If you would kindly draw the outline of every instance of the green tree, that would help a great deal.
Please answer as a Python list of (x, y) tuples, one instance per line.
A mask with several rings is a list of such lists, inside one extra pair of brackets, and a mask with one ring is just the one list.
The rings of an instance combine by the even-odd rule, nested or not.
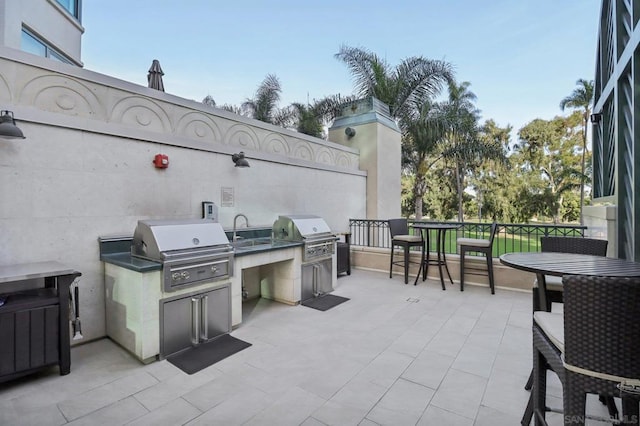
[(537, 194), (545, 199), (545, 204), (555, 224), (559, 222), (562, 214), (564, 196), (568, 192), (579, 189), (582, 175), (580, 171), (580, 157), (577, 150), (581, 143), (580, 134), (575, 132), (576, 125), (581, 119), (581, 114), (577, 112), (568, 117), (556, 117), (551, 120), (534, 119), (518, 131), (519, 142), (516, 148), (522, 155), (523, 162), (522, 166), (524, 171), (529, 171), (545, 183), (543, 192)]
[(208, 106), (220, 109), (234, 113), (240, 115), (245, 115), (240, 107), (233, 105), (229, 104), (217, 105), (215, 100), (211, 95), (207, 95), (202, 101), (202, 103)]
[(202, 101), (202, 103), (208, 106), (212, 107), (216, 107), (216, 103), (214, 99), (211, 95), (207, 95)]
[[(475, 205), (478, 210), (479, 218), (486, 217), (506, 222), (515, 215), (515, 206), (513, 206), (515, 174), (508, 158), (503, 161), (486, 161), (472, 171), (469, 178), (469, 185), (475, 190), (477, 199)], [(499, 127), (494, 120), (488, 119), (479, 131), (478, 138), (486, 145), (494, 144), (502, 147), (505, 153), (509, 151), (511, 126)]]
[(407, 110), (439, 94), (444, 84), (453, 80), (453, 67), (448, 63), (443, 61), (427, 59), (421, 56), (407, 58), (401, 61), (399, 65), (393, 67), (375, 54), (365, 49), (351, 47), (342, 45), (335, 57), (347, 65), (354, 79), (355, 87), (355, 95), (360, 98), (372, 96), (383, 102), (389, 106), (392, 117), (398, 118), (407, 113)]
[[(425, 213), (427, 216), (441, 220), (449, 220), (455, 218), (457, 211), (457, 199), (455, 179), (455, 173), (443, 161), (433, 162), (433, 166), (426, 173), (427, 190), (424, 197), (425, 203)], [(464, 197), (465, 203), (471, 197), (465, 193)]]
[(465, 177), (470, 174), (488, 160), (504, 161), (506, 157), (502, 145), (494, 141), (480, 138), (479, 133), (479, 111), (474, 104), (476, 97), (474, 93), (469, 90), (470, 82), (465, 82), (458, 84), (453, 82), (449, 84), (449, 100), (443, 104), (442, 108), (446, 117), (447, 130), (444, 137), (441, 154), (445, 161), (453, 164), (455, 174), (458, 199), (458, 221), (464, 221), (464, 203)]
[(312, 104), (293, 103), (290, 105), (289, 110), (285, 115), (290, 117), (292, 121), (292, 125), (298, 132), (320, 138), (325, 138), (325, 129), (336, 117), (344, 103), (355, 100), (350, 97), (343, 97), (339, 94), (326, 97), (320, 100), (314, 100)]
[(593, 80), (589, 81), (584, 79), (580, 79), (576, 82), (577, 86), (570, 95), (562, 99), (560, 103), (561, 110), (564, 111), (566, 107), (582, 111), (582, 147), (581, 170), (580, 197), (580, 223), (583, 224), (584, 191), (586, 175), (587, 133), (588, 126), (594, 94), (594, 84)]
[(253, 99), (247, 99), (241, 106), (243, 112), (250, 117), (268, 123), (281, 126), (285, 125), (290, 122), (291, 118), (287, 109), (282, 110), (277, 107), (280, 100), (280, 95), (282, 91), (279, 79), (273, 74), (268, 74), (258, 88)]
[(427, 183), (426, 179), (427, 173), (438, 157), (434, 158), (438, 145), (444, 136), (446, 129), (445, 117), (438, 108), (437, 104), (426, 101), (424, 103), (406, 111), (400, 121), (402, 133), (402, 161), (403, 171), (414, 176), (412, 192), (415, 219), (421, 219), (423, 211), (423, 198), (427, 189)]

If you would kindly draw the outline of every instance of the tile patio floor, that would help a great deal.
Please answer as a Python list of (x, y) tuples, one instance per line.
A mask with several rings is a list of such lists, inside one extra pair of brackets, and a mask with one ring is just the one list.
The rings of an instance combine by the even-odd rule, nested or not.
[[(456, 284), (442, 292), (439, 282), (427, 281), (416, 286), (404, 285), (400, 276), (389, 279), (385, 273), (354, 270), (351, 276), (340, 276), (334, 293), (352, 299), (324, 313), (301, 306), (289, 306), (261, 299), (244, 304), (244, 323), (230, 334), (251, 343), (251, 347), (191, 376), (164, 360), (144, 366), (107, 338), (72, 348), (71, 374), (59, 377), (57, 369), (0, 385), (0, 425), (278, 425), (519, 425), (529, 393), (523, 389), (531, 367), (531, 294), (498, 289), (493, 297), (485, 287), (468, 286), (463, 293)], [(560, 407), (561, 389), (553, 374), (549, 374), (550, 405)], [(588, 409), (602, 414), (606, 412), (593, 398)], [(547, 416), (551, 424), (561, 424), (561, 415), (552, 413)]]

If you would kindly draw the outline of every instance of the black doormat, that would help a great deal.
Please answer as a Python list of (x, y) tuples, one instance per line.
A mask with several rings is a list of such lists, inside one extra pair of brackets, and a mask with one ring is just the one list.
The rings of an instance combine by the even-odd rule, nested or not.
[(334, 307), (351, 299), (347, 298), (330, 294), (326, 294), (324, 295), (302, 301), (301, 305), (322, 311), (325, 311)]
[(168, 361), (186, 373), (191, 375), (215, 363), (251, 346), (250, 343), (240, 340), (228, 334), (226, 334), (213, 340), (186, 350), (177, 354), (166, 357)]

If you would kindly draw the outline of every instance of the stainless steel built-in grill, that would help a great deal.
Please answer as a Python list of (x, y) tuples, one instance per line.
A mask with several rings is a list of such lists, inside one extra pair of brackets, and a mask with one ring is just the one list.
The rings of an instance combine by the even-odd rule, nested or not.
[(144, 220), (139, 221), (134, 233), (131, 251), (133, 256), (162, 263), (162, 287), (165, 292), (175, 291), (179, 289), (205, 282), (223, 280), (233, 275), (233, 249), (221, 225), (215, 222), (204, 220)]
[(274, 223), (272, 231), (274, 240), (303, 242), (301, 296), (302, 301), (333, 291), (332, 283), (333, 279), (333, 263), (332, 259), (335, 249), (337, 236), (331, 232), (328, 225), (321, 217), (313, 215), (281, 215)]
[(303, 262), (311, 261), (315, 259), (330, 257), (334, 252), (336, 237), (331, 231), (328, 225), (321, 217), (312, 215), (281, 215), (275, 222), (273, 226), (273, 236), (274, 240), (303, 242)]

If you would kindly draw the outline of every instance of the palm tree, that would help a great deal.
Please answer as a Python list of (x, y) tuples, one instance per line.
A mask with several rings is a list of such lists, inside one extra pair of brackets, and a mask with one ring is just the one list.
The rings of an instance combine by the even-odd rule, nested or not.
[(240, 115), (246, 115), (241, 108), (235, 105), (229, 104), (218, 105), (214, 99), (211, 95), (207, 95), (202, 101), (202, 103), (208, 106), (220, 109)]
[(216, 107), (216, 103), (214, 99), (211, 95), (207, 95), (202, 101), (202, 103), (208, 106), (212, 107)]
[(286, 109), (280, 110), (277, 105), (280, 99), (281, 87), (279, 79), (273, 74), (268, 74), (259, 86), (253, 99), (247, 99), (242, 105), (242, 110), (250, 117), (268, 123), (276, 125), (286, 125), (290, 118)]
[(583, 141), (581, 167), (580, 202), (580, 224), (583, 224), (584, 190), (587, 144), (587, 131), (591, 110), (591, 105), (593, 100), (594, 84), (593, 80), (589, 81), (580, 78), (576, 83), (578, 85), (570, 95), (562, 99), (560, 103), (560, 107), (563, 112), (566, 107), (574, 109), (583, 109)]
[(470, 82), (463, 82), (459, 85), (454, 82), (449, 85), (449, 98), (444, 107), (448, 120), (448, 131), (446, 137), (447, 147), (442, 155), (446, 158), (453, 160), (455, 167), (455, 172), (458, 200), (458, 220), (463, 222), (464, 171), (466, 162), (476, 155), (476, 147), (479, 115), (479, 111), (475, 106), (476, 95), (469, 90)]
[(298, 132), (320, 138), (325, 138), (325, 127), (329, 125), (335, 118), (340, 111), (340, 109), (345, 103), (355, 100), (353, 97), (343, 97), (339, 94), (326, 97), (320, 100), (314, 100), (312, 104), (292, 103), (289, 108), (291, 117), (293, 121), (293, 125)]
[(477, 167), (486, 160), (492, 160), (505, 161), (506, 157), (502, 146), (479, 137), (479, 111), (474, 104), (476, 95), (469, 90), (470, 82), (464, 82), (460, 83), (453, 82), (449, 83), (449, 99), (442, 106), (446, 119), (447, 131), (444, 137), (441, 155), (445, 160), (452, 161), (455, 167), (455, 171), (458, 200), (458, 221), (464, 221), (463, 200), (465, 186), (464, 179), (469, 170)]
[(415, 217), (418, 221), (422, 217), (423, 205), (423, 198), (427, 189), (426, 175), (434, 163), (438, 161), (439, 157), (434, 160), (432, 156), (436, 151), (438, 145), (443, 138), (446, 131), (446, 124), (445, 117), (440, 110), (438, 105), (427, 101), (422, 104), (410, 109), (400, 120), (402, 133), (402, 165), (405, 172), (414, 175), (412, 192), (415, 203)]
[(390, 66), (387, 62), (368, 50), (350, 47), (342, 45), (335, 57), (347, 65), (355, 81), (355, 96), (360, 97), (372, 96), (389, 105), (391, 116), (397, 119), (408, 112), (406, 111), (414, 105), (419, 104), (438, 95), (444, 84), (453, 80), (453, 68), (448, 62), (427, 59), (423, 57), (412, 57), (402, 60), (400, 64), (395, 67)]

